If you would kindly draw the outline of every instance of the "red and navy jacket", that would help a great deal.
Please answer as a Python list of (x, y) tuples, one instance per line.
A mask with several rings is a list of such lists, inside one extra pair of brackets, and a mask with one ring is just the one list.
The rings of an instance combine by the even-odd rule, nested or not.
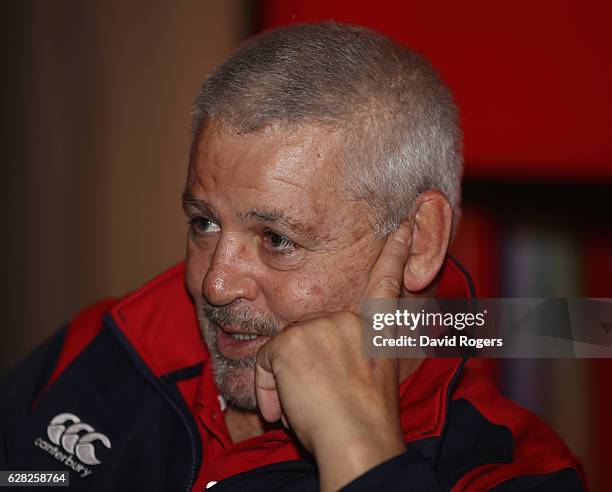
[[(21, 364), (0, 386), (0, 470), (68, 470), (72, 489), (93, 491), (126, 490), (177, 491), (205, 489), (212, 481), (217, 491), (318, 491), (317, 464), (291, 435), (280, 429), (234, 444), (224, 423), (222, 403), (215, 385), (207, 352), (198, 329), (194, 308), (184, 285), (184, 267), (181, 263), (123, 299), (103, 301), (84, 311)], [(400, 387), (401, 421), (407, 452), (377, 466), (345, 487), (346, 491), (374, 490), (449, 491), (585, 491), (582, 470), (563, 442), (534, 415), (501, 396), (476, 360), (428, 359)], [(439, 297), (458, 297), (474, 295), (470, 280), (454, 260), (447, 260), (441, 277)]]

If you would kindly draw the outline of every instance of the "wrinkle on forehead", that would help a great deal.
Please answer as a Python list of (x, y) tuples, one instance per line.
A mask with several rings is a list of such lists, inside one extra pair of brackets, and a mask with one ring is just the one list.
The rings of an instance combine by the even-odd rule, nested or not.
[(293, 218), (316, 230), (330, 242), (340, 235), (349, 235), (353, 241), (366, 231), (359, 224), (364, 215), (363, 204), (354, 200), (345, 189), (342, 170), (340, 134), (316, 127), (306, 126), (292, 132), (271, 127), (249, 134), (235, 134), (222, 126), (209, 123), (203, 131), (196, 146), (191, 167), (190, 185), (195, 184), (194, 179), (205, 191), (223, 188), (224, 195), (230, 193), (236, 197), (238, 202), (253, 192), (272, 195), (264, 200), (256, 199), (241, 208), (240, 213), (247, 213), (251, 209), (283, 209)]
[[(291, 131), (275, 126), (267, 127), (252, 133), (240, 134), (233, 132), (225, 126), (211, 121), (203, 129), (195, 147), (193, 162), (212, 157), (214, 165), (219, 166), (217, 155), (222, 156), (226, 160), (228, 156), (220, 152), (214, 152), (214, 147), (221, 142), (225, 141), (240, 147), (242, 153), (229, 165), (233, 168), (249, 158), (250, 153), (267, 154), (270, 161), (274, 162), (274, 166), (269, 166), (265, 171), (265, 176), (270, 178), (275, 177), (292, 176), (296, 178), (312, 176), (325, 170), (327, 174), (339, 174), (341, 161), (339, 151), (342, 137), (339, 132), (334, 132), (315, 126), (303, 126)], [(227, 167), (228, 162), (224, 162), (222, 167)], [(295, 178), (293, 184), (300, 180)], [(268, 145), (273, 141), (273, 146)]]

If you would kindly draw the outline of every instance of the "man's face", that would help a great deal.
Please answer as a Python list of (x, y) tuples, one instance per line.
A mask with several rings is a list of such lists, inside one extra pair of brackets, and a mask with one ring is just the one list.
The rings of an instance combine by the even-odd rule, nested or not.
[(356, 308), (366, 284), (368, 274), (382, 246), (382, 241), (374, 238), (363, 201), (351, 200), (341, 177), (338, 138), (335, 134), (313, 127), (306, 127), (293, 133), (271, 128), (249, 134), (238, 135), (215, 124), (209, 124), (203, 131), (193, 152), (184, 205), (191, 223), (187, 240), (186, 283), (196, 305), (201, 330), (211, 355), (216, 382), (222, 394), (231, 405), (252, 410), (256, 408), (254, 389), (254, 367), (257, 350), (271, 337), (279, 333), (288, 324), (310, 313)]

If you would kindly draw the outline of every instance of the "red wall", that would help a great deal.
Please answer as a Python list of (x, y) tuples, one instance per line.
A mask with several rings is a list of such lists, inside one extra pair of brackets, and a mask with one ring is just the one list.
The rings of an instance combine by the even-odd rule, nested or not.
[(261, 4), (261, 27), (266, 28), (293, 23), (331, 19), (368, 26), (381, 31), (427, 56), (453, 90), (462, 113), (465, 136), (466, 170), (468, 176), (507, 177), (612, 178), (612, 96), (612, 66), (610, 62), (612, 2), (544, 0), (494, 2), (489, 0), (458, 1), (440, 0), (394, 2), (387, 0), (373, 2), (314, 0), (263, 0)]

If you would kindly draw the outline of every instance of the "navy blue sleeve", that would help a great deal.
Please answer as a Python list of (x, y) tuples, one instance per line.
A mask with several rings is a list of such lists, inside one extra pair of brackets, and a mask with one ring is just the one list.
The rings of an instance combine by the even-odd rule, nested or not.
[(513, 478), (499, 485), (492, 490), (495, 492), (582, 492), (587, 491), (574, 468), (567, 468), (556, 472), (540, 475), (526, 475)]
[(376, 466), (341, 489), (344, 492), (373, 491), (390, 491), (433, 492), (440, 490), (434, 471), (429, 464), (419, 453), (414, 453), (409, 450)]
[[(446, 488), (439, 485), (434, 471), (427, 461), (408, 451), (373, 468), (344, 487), (341, 492), (381, 491), (406, 491), (417, 492), (440, 491)], [(569, 468), (555, 472), (538, 475), (527, 475), (515, 477), (495, 487), (492, 491), (499, 492), (582, 492), (586, 490), (575, 469)]]

